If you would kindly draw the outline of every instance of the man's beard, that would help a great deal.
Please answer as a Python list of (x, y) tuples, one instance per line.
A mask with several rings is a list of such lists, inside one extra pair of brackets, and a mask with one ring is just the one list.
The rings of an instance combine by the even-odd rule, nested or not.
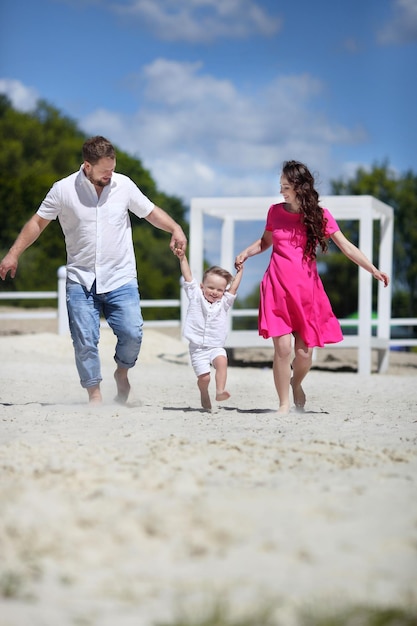
[(109, 180), (106, 182), (105, 182), (101, 180), (96, 180), (93, 184), (100, 187), (104, 187), (110, 184), (111, 181)]
[(87, 175), (88, 180), (95, 186), (104, 188), (106, 186), (110, 184), (111, 180), (110, 178), (107, 182), (106, 180), (106, 182), (100, 179), (94, 179), (91, 175)]

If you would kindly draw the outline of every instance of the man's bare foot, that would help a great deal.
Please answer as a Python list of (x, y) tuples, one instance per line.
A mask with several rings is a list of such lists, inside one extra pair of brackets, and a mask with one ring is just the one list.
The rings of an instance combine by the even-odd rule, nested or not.
[(226, 390), (224, 390), (224, 391), (216, 393), (216, 401), (223, 401), (228, 399), (229, 397), (230, 399), (230, 393)]
[(98, 405), (102, 403), (102, 397), (101, 393), (100, 388), (99, 386), (95, 386), (91, 387), (88, 387), (87, 390), (89, 398), (89, 404), (93, 404)]
[(296, 409), (301, 411), (304, 409), (306, 401), (306, 397), (302, 387), (301, 385), (295, 387), (293, 383), (293, 379), (291, 379), (290, 383), (292, 387), (293, 392), (294, 402)]
[(125, 404), (128, 398), (131, 389), (130, 384), (128, 378), (128, 369), (124, 368), (117, 368), (114, 374), (115, 379), (117, 387), (117, 395), (115, 401), (121, 404)]

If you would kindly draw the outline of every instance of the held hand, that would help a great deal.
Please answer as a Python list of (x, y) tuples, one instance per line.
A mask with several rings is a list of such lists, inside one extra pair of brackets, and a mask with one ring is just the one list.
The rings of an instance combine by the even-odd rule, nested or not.
[(242, 269), (243, 269), (243, 264), (246, 260), (247, 259), (247, 255), (246, 254), (242, 252), (236, 256), (234, 265), (236, 270), (239, 271)]
[(9, 271), (10, 271), (10, 278), (14, 278), (16, 274), (18, 264), (18, 260), (12, 255), (9, 252), (3, 259), (0, 263), (0, 276), (4, 281)]
[(185, 249), (184, 249), (180, 247), (176, 246), (173, 250), (174, 255), (176, 256), (181, 260), (185, 255)]
[(177, 254), (176, 250), (183, 250), (185, 254), (185, 252), (187, 245), (187, 239), (185, 235), (182, 230), (183, 229), (178, 229), (172, 233), (170, 244), (170, 248), (173, 253)]

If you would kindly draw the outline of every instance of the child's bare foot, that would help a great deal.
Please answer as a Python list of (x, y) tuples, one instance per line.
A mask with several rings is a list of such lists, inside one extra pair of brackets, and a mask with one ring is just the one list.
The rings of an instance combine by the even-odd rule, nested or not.
[(200, 392), (201, 401), (201, 405), (205, 410), (210, 411), (212, 407), (209, 392), (210, 375), (209, 373), (198, 376), (197, 385)]
[(290, 383), (292, 387), (294, 400), (294, 403), (297, 410), (303, 410), (305, 406), (306, 401), (306, 397), (302, 387), (301, 385), (295, 387), (293, 383), (293, 379), (291, 379)]
[(102, 397), (101, 393), (100, 388), (99, 386), (95, 386), (91, 387), (88, 387), (87, 390), (89, 398), (89, 404), (93, 404), (98, 405), (102, 403)]
[(117, 395), (115, 401), (121, 404), (125, 404), (128, 398), (131, 389), (127, 374), (129, 369), (123, 368), (117, 368), (114, 374), (115, 379), (117, 387)]
[(228, 399), (229, 397), (230, 399), (230, 393), (226, 390), (224, 390), (224, 391), (216, 393), (216, 401), (223, 401)]
[(206, 410), (211, 410), (212, 407), (210, 398), (209, 393), (207, 389), (200, 389), (201, 403), (202, 408)]

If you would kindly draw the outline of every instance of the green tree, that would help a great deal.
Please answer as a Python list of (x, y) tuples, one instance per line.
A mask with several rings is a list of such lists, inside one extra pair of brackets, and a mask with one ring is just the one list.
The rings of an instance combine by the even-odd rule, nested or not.
[[(392, 285), (393, 285), (392, 317), (413, 317), (417, 310), (417, 176), (410, 171), (402, 175), (394, 172), (385, 161), (381, 164), (375, 164), (369, 172), (363, 168), (358, 169), (354, 178), (346, 182), (340, 180), (331, 182), (331, 193), (338, 195), (371, 195), (394, 208), (394, 244)], [(347, 269), (345, 257), (339, 254), (331, 254), (327, 261), (327, 271), (323, 278), (331, 300), (338, 314), (335, 303), (340, 299), (348, 299), (345, 294), (351, 292), (353, 285), (357, 293), (357, 271)], [(378, 237), (375, 232), (375, 255), (374, 262), (378, 263), (376, 257)], [(351, 225), (347, 224), (346, 233), (349, 237)], [(341, 271), (342, 279), (337, 275)]]
[[(25, 223), (37, 209), (54, 182), (78, 170), (81, 162), (81, 147), (87, 136), (79, 130), (75, 122), (44, 101), (39, 101), (34, 111), (26, 113), (16, 111), (7, 97), (0, 94), (0, 218), (2, 226), (0, 233), (0, 258), (4, 256)], [(179, 294), (179, 273), (177, 260), (168, 250), (169, 235), (132, 216), (132, 229), (141, 287), (142, 298), (177, 298)], [(16, 278), (0, 282), (0, 291), (55, 290), (57, 282), (57, 269), (66, 262), (64, 239), (58, 221), (53, 221), (41, 236), (21, 257)], [(167, 195), (158, 189), (150, 174), (139, 161), (116, 147), (117, 153), (117, 170), (132, 178), (142, 191), (166, 211), (187, 230), (185, 219), (186, 208), (179, 198)], [(173, 317), (178, 317), (178, 311), (172, 311)], [(147, 312), (149, 318), (154, 312)]]

